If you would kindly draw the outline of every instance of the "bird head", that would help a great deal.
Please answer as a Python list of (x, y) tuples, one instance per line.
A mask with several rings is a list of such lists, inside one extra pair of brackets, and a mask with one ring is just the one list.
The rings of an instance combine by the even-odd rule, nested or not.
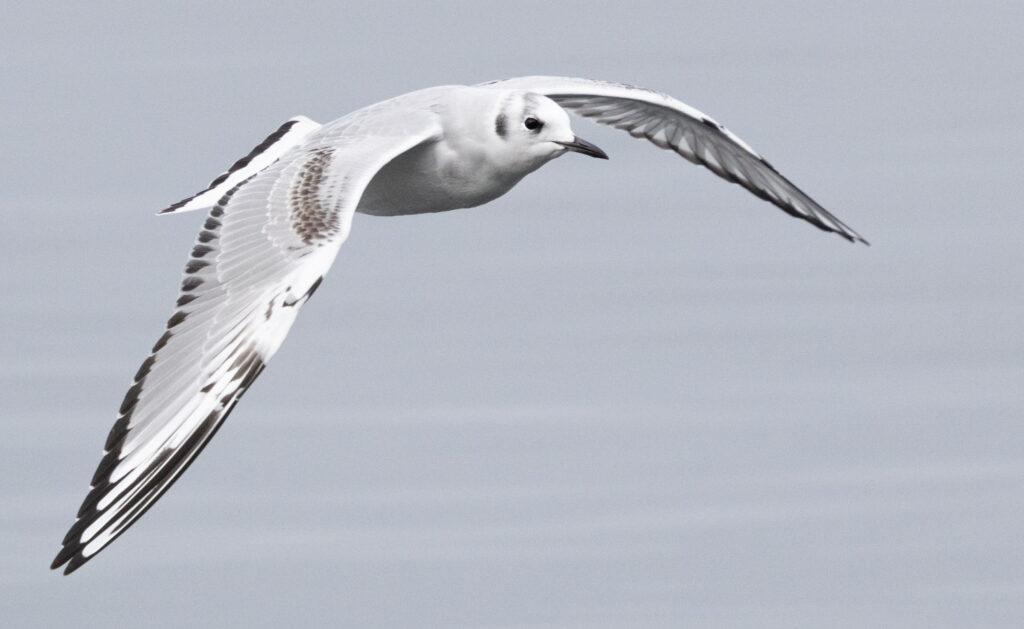
[(500, 100), (493, 122), (493, 134), (506, 151), (535, 168), (570, 151), (607, 160), (607, 154), (597, 146), (576, 136), (572, 129), (567, 112), (550, 98), (531, 92), (509, 92)]

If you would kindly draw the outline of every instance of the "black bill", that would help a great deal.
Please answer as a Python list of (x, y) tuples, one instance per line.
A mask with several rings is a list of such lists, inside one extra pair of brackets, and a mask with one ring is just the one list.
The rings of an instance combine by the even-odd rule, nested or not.
[(575, 135), (573, 141), (569, 142), (564, 142), (556, 141), (556, 143), (561, 145), (568, 150), (576, 152), (593, 157), (603, 159), (608, 159), (608, 155), (603, 150), (591, 143), (576, 136)]

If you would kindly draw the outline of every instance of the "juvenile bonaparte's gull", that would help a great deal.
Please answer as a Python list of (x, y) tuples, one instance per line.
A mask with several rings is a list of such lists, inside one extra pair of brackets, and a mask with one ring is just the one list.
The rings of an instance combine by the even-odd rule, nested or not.
[(132, 525), (174, 482), (202, 450), (284, 340), (298, 312), (320, 284), (349, 233), (354, 212), (389, 216), (443, 211), (477, 206), (503, 195), (526, 175), (569, 151), (606, 159), (604, 151), (574, 134), (567, 111), (591, 118), (673, 151), (821, 229), (855, 242), (867, 242), (790, 182), (744, 142), (708, 116), (666, 95), (633, 86), (581, 79), (534, 76), (467, 86), (431, 87), (375, 104), (323, 125), (303, 117), (292, 118), (198, 194), (167, 208), (164, 213), (211, 208), (187, 263), (176, 308), (126, 394), (87, 495), (51, 566), (70, 574)]

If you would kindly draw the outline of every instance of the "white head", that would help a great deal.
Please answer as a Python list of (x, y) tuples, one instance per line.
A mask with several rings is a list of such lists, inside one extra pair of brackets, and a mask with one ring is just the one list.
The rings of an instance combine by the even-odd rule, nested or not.
[(515, 161), (519, 161), (525, 169), (532, 170), (555, 158), (572, 151), (607, 160), (607, 155), (598, 147), (577, 137), (571, 129), (569, 117), (565, 110), (548, 97), (529, 92), (512, 91), (501, 93), (489, 132), (498, 140), (497, 145), (505, 152), (516, 156)]

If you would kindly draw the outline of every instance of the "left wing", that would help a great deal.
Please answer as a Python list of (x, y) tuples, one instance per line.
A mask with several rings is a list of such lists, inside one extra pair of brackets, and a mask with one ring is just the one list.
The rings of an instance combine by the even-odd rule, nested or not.
[(826, 210), (782, 175), (747, 144), (707, 115), (667, 95), (634, 86), (577, 78), (531, 76), (484, 83), (479, 86), (530, 91), (547, 96), (564, 108), (577, 114), (626, 131), (637, 138), (645, 138), (661, 148), (673, 150), (691, 162), (705, 166), (724, 179), (742, 186), (759, 197), (772, 203), (789, 214), (807, 221), (823, 230), (836, 233), (853, 242), (868, 243), (864, 238)]
[(199, 454), (282, 343), (299, 310), (320, 283), (349, 232), (353, 214), (367, 184), (382, 166), (398, 155), (437, 136), (441, 130), (433, 113), (399, 110), (379, 112), (370, 107), (322, 127), (270, 165), (230, 189), (211, 210), (186, 265), (179, 300), (164, 332), (135, 376), (104, 446), (104, 455), (92, 479), (91, 488), (51, 567), (73, 572), (130, 527), (169, 488)]

